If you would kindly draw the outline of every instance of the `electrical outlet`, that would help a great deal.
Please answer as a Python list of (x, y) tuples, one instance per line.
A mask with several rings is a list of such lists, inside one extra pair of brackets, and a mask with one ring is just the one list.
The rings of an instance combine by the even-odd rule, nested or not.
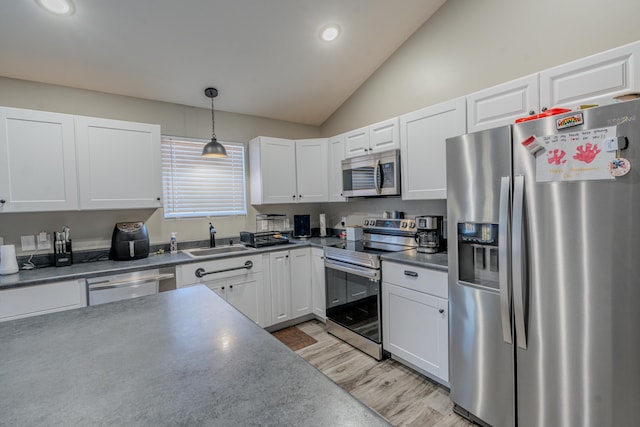
[(48, 233), (44, 231), (43, 231), (38, 234), (37, 243), (37, 248), (38, 250), (42, 250), (51, 249), (51, 242), (50, 237)]
[(21, 249), (23, 252), (26, 251), (32, 251), (36, 250), (35, 236), (31, 235), (27, 235), (29, 236), (21, 236)]

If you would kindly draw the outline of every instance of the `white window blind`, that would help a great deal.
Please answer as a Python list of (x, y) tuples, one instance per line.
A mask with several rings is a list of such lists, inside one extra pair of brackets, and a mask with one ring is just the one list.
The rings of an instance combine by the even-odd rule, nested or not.
[(201, 156), (203, 147), (208, 141), (169, 137), (162, 137), (162, 158), (164, 205), (164, 218), (177, 218), (215, 216), (246, 215), (245, 178), (245, 166), (244, 145), (237, 143), (223, 143), (228, 155), (228, 158), (207, 158)]

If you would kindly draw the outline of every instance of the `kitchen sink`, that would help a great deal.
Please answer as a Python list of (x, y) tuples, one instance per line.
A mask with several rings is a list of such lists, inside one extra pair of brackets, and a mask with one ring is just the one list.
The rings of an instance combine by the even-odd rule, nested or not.
[(193, 258), (207, 257), (217, 255), (238, 252), (246, 251), (250, 249), (242, 245), (230, 245), (226, 246), (220, 246), (212, 248), (201, 248), (185, 250), (181, 251)]

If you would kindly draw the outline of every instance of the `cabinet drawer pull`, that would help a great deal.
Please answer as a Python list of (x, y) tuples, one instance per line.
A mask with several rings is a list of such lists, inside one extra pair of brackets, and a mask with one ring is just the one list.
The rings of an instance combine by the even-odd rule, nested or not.
[(406, 270), (405, 269), (404, 273), (406, 276), (417, 277), (418, 277), (418, 273), (414, 271)]

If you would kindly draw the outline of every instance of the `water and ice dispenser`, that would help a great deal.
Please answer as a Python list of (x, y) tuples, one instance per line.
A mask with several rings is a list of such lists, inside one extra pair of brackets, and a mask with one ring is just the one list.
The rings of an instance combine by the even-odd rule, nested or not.
[(484, 223), (458, 223), (457, 229), (459, 262), (459, 280), (467, 283), (499, 289), (498, 239), (498, 224)]

